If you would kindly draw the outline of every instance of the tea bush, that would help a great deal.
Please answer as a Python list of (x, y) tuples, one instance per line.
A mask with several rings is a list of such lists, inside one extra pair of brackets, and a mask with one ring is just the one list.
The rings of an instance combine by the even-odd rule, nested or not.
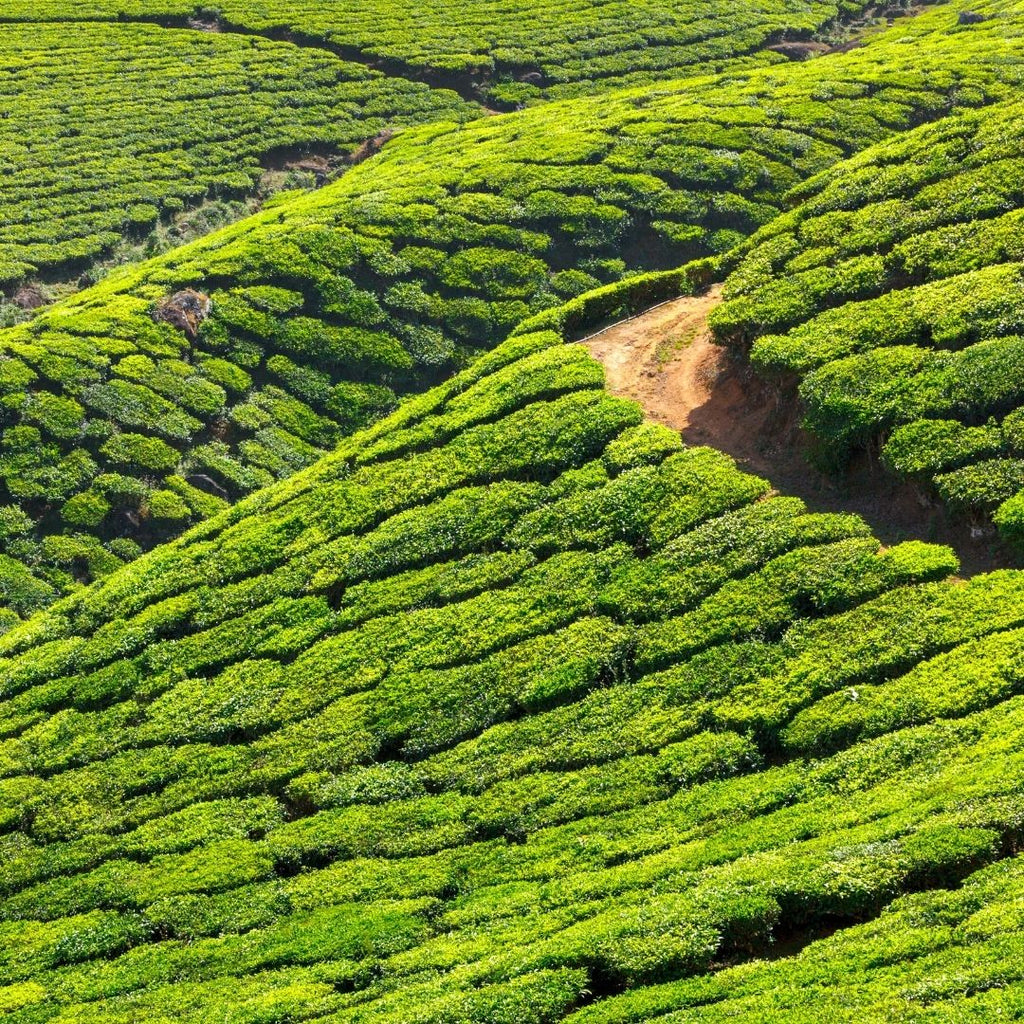
[[(822, 971), (864, 961), (855, 1004), (873, 1014), (895, 969), (916, 980), (901, 997), (910, 1007), (971, 1005), (961, 986), (937, 996), (947, 949), (986, 980), (995, 968), (985, 945), (1013, 919), (1024, 729), (1016, 648), (1024, 620), (1024, 576), (1011, 570), (958, 582), (951, 552), (915, 541), (884, 550), (855, 517), (809, 512), (711, 450), (690, 447), (605, 392), (588, 356), (551, 333), (518, 335), (320, 459), (35, 615), (0, 638), (0, 975), (0, 998), (11, 1021), (275, 1019), (350, 1021), (625, 1021), (692, 1008), (762, 1019), (824, 985)], [(757, 960), (778, 936), (840, 925), (836, 935), (779, 961)], [(907, 930), (939, 957), (920, 961), (889, 953)], [(925, 902), (951, 923), (927, 931), (900, 916)], [(982, 984), (994, 1007), (1014, 990)], [(787, 976), (802, 978), (800, 992), (777, 991)], [(97, 492), (114, 498), (127, 485), (110, 480)]]
[(512, 7), (472, 9), (446, 1), (428, 10), (390, 4), (289, 1), (267, 8), (230, 0), (204, 10), (181, 0), (148, 0), (144, 3), (102, 0), (77, 5), (71, 13), (62, 3), (13, 0), (0, 16), (1, 21), (156, 21), (169, 26), (187, 24), (189, 17), (219, 30), (291, 39), (370, 64), (383, 64), (389, 73), (436, 82), (450, 82), (506, 107), (532, 100), (678, 76), (681, 71), (706, 74), (728, 65), (753, 66), (783, 59), (762, 46), (785, 35), (802, 36), (857, 13), (863, 5), (820, 2), (809, 4), (748, 0), (724, 18), (694, 4), (657, 3), (640, 8), (624, 3), (588, 3), (571, 6), (535, 0)]

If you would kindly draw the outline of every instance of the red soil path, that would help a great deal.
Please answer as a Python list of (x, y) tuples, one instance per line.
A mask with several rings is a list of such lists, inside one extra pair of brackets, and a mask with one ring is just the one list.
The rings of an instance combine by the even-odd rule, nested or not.
[(862, 453), (839, 476), (820, 472), (808, 463), (810, 440), (800, 426), (798, 397), (758, 379), (743, 359), (714, 343), (706, 316), (721, 302), (721, 286), (716, 286), (702, 296), (679, 298), (582, 340), (592, 354), (605, 366), (608, 386), (612, 393), (637, 400), (652, 419), (680, 431), (687, 443), (712, 446), (733, 456), (741, 467), (770, 480), (780, 493), (798, 496), (813, 510), (853, 512), (862, 516), (886, 545), (913, 538), (951, 545), (960, 557), (964, 576), (1013, 564), (989, 526), (950, 516), (937, 500), (886, 472), (875, 457)]

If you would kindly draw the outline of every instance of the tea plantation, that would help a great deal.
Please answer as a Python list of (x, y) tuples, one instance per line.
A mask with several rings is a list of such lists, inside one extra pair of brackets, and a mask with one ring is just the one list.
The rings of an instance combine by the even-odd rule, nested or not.
[[(678, 1007), (796, 1005), (812, 996), (819, 955), (860, 964), (859, 1020), (883, 1009), (897, 977), (903, 1004), (921, 1009), (964, 997), (943, 987), (942, 965), (967, 956), (987, 1006), (1013, 1006), (1021, 962), (993, 959), (1015, 936), (1018, 881), (1010, 856), (1021, 837), (1020, 635), (1024, 624), (1024, 574), (1008, 570), (960, 583), (950, 551), (915, 541), (884, 551), (854, 516), (810, 513), (710, 449), (690, 448), (602, 389), (599, 367), (552, 332), (520, 335), (321, 460), (13, 629), (1, 639), (2, 1004), (13, 1022), (174, 1020), (481, 1021), (642, 1020)], [(771, 952), (774, 940), (864, 921), (904, 891), (943, 889), (971, 875), (961, 894), (942, 892), (895, 905), (876, 924), (802, 953), (797, 974), (757, 963), (710, 978), (707, 970)], [(943, 924), (922, 938), (920, 920), (930, 913)]]
[(264, 167), (317, 157), (336, 174), (344, 169), (343, 159), (369, 140), (414, 123), (458, 120), (481, 114), (480, 100), (509, 109), (533, 98), (721, 69), (784, 62), (782, 54), (762, 48), (776, 38), (801, 37), (858, 12), (858, 3), (837, 6), (830, 0), (743, 0), (715, 19), (698, 3), (590, 3), (578, 7), (537, 1), (520, 7), (468, 8), (462, 3), (426, 8), (405, 4), (356, 3), (228, 4), (213, 10), (179, 2), (79, 3), (9, 0), (0, 13), (0, 287), (8, 290), (27, 274), (73, 277), (126, 241), (138, 240), (209, 197), (238, 197), (266, 190)]
[(894, 471), (920, 481), (954, 508), (991, 514), (1007, 536), (1024, 541), (1024, 433), (1024, 382), (1021, 332), (1024, 327), (1021, 237), (1024, 153), (1020, 134), (1024, 105), (1014, 100), (924, 127), (863, 153), (794, 191), (801, 204), (753, 238), (728, 284), (729, 302), (716, 313), (719, 332), (739, 343), (752, 343), (751, 358), (764, 372), (798, 374), (809, 426), (833, 453), (880, 442), (882, 459)]
[[(774, 39), (799, 39), (857, 16), (859, 3), (744, 0), (715, 20), (697, 3), (592, 3), (573, 6), (541, 2), (505, 7), (384, 5), (373, 3), (226, 4), (214, 10), (172, 0), (67, 4), (66, 0), (9, 0), (0, 14), (0, 287), (9, 294), (25, 276), (73, 279), (127, 242), (152, 241), (162, 227), (209, 198), (257, 196), (267, 191), (264, 169), (316, 159), (328, 174), (342, 174), (347, 156), (364, 153), (363, 144), (420, 122), (451, 122), (479, 116), (481, 101), (507, 109), (542, 98), (579, 95), (591, 98), (623, 85), (724, 70), (742, 76), (758, 66), (789, 63), (769, 46)], [(957, 40), (935, 38), (934, 58), (946, 53), (939, 76), (925, 87), (942, 94), (977, 60), (982, 81), (999, 48), (991, 46), (991, 27), (976, 26)], [(874, 53), (895, 90), (885, 98), (898, 103), (922, 84), (898, 79), (907, 54), (883, 60), (884, 47)], [(728, 154), (773, 155), (734, 138), (717, 140)], [(909, 30), (937, 36), (926, 17)], [(999, 28), (1016, 35), (1003, 4)], [(814, 78), (795, 67), (795, 82)], [(524, 132), (542, 127), (527, 121)]]
[[(345, 436), (394, 407), (398, 395), (423, 390), (510, 333), (521, 321), (609, 281), (724, 251), (778, 215), (788, 189), (859, 148), (959, 106), (1004, 102), (1017, 86), (1024, 61), (1016, 5), (993, 0), (991, 22), (962, 29), (953, 10), (937, 9), (846, 54), (735, 77), (708, 78), (538, 106), (517, 114), (408, 130), (336, 182), (316, 192), (282, 197), (258, 215), (60, 302), (28, 323), (0, 333), (0, 552), (0, 581), (8, 608), (22, 616), (85, 580), (98, 577), (239, 497), (309, 464)], [(161, 313), (168, 297), (192, 292), (210, 313), (184, 330)], [(696, 266), (688, 280), (697, 288), (713, 271)]]
[(451, 84), (488, 102), (508, 105), (679, 76), (680, 71), (707, 73), (734, 62), (760, 64), (785, 60), (781, 53), (764, 48), (775, 41), (807, 39), (813, 33), (849, 19), (867, 6), (862, 0), (840, 3), (831, 0), (742, 0), (719, 12), (697, 2), (594, 0), (571, 4), (560, 0), (523, 0), (507, 4), (470, 4), (445, 0), (428, 6), (364, 0), (285, 0), (271, 4), (232, 0), (202, 6), (188, 0), (88, 0), (70, 5), (63, 0), (9, 0), (0, 14), (0, 21), (36, 21), (58, 25), (71, 21), (155, 22), (172, 27), (195, 24), (224, 33), (237, 32), (291, 40), (386, 68), (390, 74)]
[(345, 153), (387, 128), (424, 121), (469, 117), (473, 109), (453, 92), (386, 76), (322, 51), (251, 37), (136, 25), (0, 24), (0, 288), (40, 269), (86, 266), (124, 237), (148, 232), (157, 222), (212, 194), (233, 195), (252, 192), (262, 175), (261, 156), (290, 147)]
[[(700, 402), (759, 373), (778, 419), (799, 411), (834, 465), (862, 447), (955, 508), (1024, 541), (1024, 245), (1021, 241), (1024, 5), (1018, 0), (887, 10), (815, 0), (748, 0), (720, 9), (684, 2), (369, 3), (7, 0), (0, 22), (0, 286), (25, 298), (47, 274), (60, 298), (0, 329), (0, 1016), (5, 1024), (624, 1024), (696, 1022), (989, 1022), (1024, 1018), (1024, 572), (1010, 564), (973, 576), (925, 531), (884, 545), (860, 517), (787, 495), (716, 448), (692, 444), (607, 388), (604, 369), (575, 338), (681, 295), (694, 307), (725, 290), (709, 321), (732, 361), (702, 333), (668, 340), (703, 373)], [(179, 217), (235, 216), (245, 202), (258, 212), (170, 251)], [(289, 189), (282, 178), (305, 157), (322, 170), (317, 189)], [(639, 352), (657, 318), (615, 326)], [(97, 259), (129, 264), (101, 276)]]

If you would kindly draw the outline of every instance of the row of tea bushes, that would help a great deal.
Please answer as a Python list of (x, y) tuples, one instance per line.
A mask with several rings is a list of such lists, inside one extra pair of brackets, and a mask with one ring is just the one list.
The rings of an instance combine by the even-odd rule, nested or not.
[(12, 0), (0, 14), (0, 21), (158, 21), (167, 25), (203, 23), (223, 31), (288, 38), (370, 63), (380, 63), (400, 76), (449, 83), (504, 107), (546, 97), (564, 97), (621, 85), (780, 61), (784, 58), (762, 47), (781, 38), (801, 38), (862, 10), (863, 3), (839, 4), (825, 0), (797, 4), (791, 0), (744, 0), (725, 13), (715, 13), (697, 4), (656, 1), (639, 8), (622, 0), (568, 4), (561, 0), (528, 0), (512, 5), (467, 8), (450, 0), (424, 8), (392, 3), (286, 0), (271, 7), (227, 0), (204, 10), (187, 0), (93, 0), (70, 9), (59, 2)]
[(678, 1022), (758, 1022), (775, 1019), (881, 1022), (900, 1018), (946, 1021), (1011, 1019), (1019, 1010), (1024, 990), (1018, 954), (1023, 942), (1018, 911), (1024, 882), (1024, 863), (1015, 858), (972, 874), (961, 888), (908, 895), (894, 902), (877, 921), (861, 924), (812, 944), (794, 956), (736, 967), (711, 976), (629, 992), (569, 1016), (570, 1024), (632, 1024), (656, 1018)]
[[(0, 638), (0, 1002), (12, 1022), (171, 1020), (488, 1021), (637, 1020), (719, 990), (712, 968), (770, 951), (773, 938), (863, 921), (906, 891), (943, 889), (1012, 850), (1019, 839), (1024, 722), (1012, 646), (1024, 623), (1024, 575), (1010, 571), (958, 582), (951, 552), (916, 542), (883, 550), (853, 516), (811, 514), (715, 452), (692, 447), (603, 390), (584, 353), (550, 332), (517, 336), (304, 469), (34, 616)], [(762, 1009), (771, 1006), (779, 970), (754, 961), (743, 968)], [(964, 888), (994, 903), (1016, 875), (1009, 861)], [(813, 987), (817, 966), (808, 953), (783, 960)], [(933, 1001), (926, 987), (902, 996), (915, 1009)], [(840, 965), (847, 949), (837, 936), (822, 952)], [(989, 681), (983, 686), (931, 685), (952, 676)]]

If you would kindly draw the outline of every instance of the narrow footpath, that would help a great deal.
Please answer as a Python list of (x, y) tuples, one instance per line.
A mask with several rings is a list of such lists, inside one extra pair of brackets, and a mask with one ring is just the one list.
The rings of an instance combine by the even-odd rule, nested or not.
[(760, 380), (743, 359), (715, 343), (706, 321), (709, 314), (722, 300), (720, 284), (703, 295), (672, 300), (630, 320), (595, 333), (581, 341), (604, 366), (610, 392), (639, 402), (652, 419), (679, 431), (688, 444), (712, 446), (731, 455), (742, 468), (768, 479), (780, 493), (801, 497), (812, 510), (857, 513), (886, 545), (913, 538), (950, 545), (959, 555), (964, 576), (1013, 564), (989, 525), (950, 516), (942, 504), (916, 487), (887, 473), (873, 455), (860, 453), (843, 473), (835, 476), (814, 469), (807, 460), (810, 440), (801, 428), (798, 397)]

